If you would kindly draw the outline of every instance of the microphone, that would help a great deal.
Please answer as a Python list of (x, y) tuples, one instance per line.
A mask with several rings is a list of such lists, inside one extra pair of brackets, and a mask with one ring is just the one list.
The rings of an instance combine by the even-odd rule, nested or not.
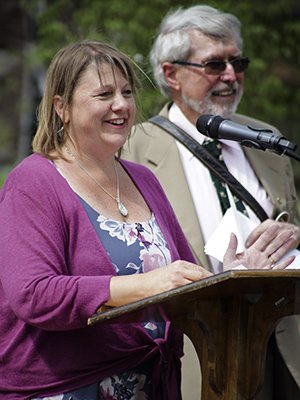
[(260, 129), (257, 127), (246, 126), (235, 122), (229, 119), (225, 119), (220, 116), (207, 114), (199, 117), (196, 123), (196, 127), (199, 132), (208, 137), (218, 139), (225, 139), (239, 142), (244, 146), (256, 148), (264, 151), (268, 149), (277, 153), (282, 154), (286, 151), (296, 151), (297, 145), (289, 141), (283, 136), (279, 135), (268, 129)]

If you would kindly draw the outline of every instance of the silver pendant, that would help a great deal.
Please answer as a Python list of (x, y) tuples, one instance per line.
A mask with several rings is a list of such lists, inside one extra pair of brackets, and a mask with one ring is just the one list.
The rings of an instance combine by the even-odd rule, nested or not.
[(118, 205), (118, 209), (120, 213), (123, 217), (127, 217), (128, 215), (128, 211), (124, 204), (119, 200), (117, 202)]

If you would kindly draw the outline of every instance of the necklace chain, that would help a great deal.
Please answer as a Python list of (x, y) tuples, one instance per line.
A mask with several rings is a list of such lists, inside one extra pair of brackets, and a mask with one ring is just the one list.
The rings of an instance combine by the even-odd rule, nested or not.
[(83, 166), (77, 158), (66, 145), (65, 149), (67, 152), (74, 160), (82, 171), (100, 188), (117, 203), (119, 213), (124, 217), (128, 217), (128, 211), (124, 204), (122, 202), (120, 198), (119, 176), (117, 170), (114, 158), (113, 162), (116, 179), (116, 196), (114, 196), (110, 193), (92, 176)]

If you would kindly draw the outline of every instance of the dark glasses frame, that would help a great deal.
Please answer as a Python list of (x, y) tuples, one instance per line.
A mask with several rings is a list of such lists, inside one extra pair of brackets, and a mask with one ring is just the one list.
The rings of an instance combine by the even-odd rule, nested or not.
[(191, 66), (200, 68), (204, 68), (206, 74), (211, 75), (217, 75), (221, 73), (225, 70), (228, 63), (231, 64), (235, 72), (238, 73), (244, 72), (247, 68), (251, 60), (247, 57), (239, 57), (241, 56), (226, 60), (210, 60), (202, 64), (185, 61), (176, 60), (171, 63), (186, 66)]

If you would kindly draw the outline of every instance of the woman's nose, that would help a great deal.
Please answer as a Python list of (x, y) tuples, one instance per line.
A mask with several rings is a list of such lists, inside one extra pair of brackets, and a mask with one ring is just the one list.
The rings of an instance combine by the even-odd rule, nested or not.
[(128, 108), (128, 100), (121, 94), (116, 94), (113, 100), (112, 108), (115, 109), (123, 109)]

